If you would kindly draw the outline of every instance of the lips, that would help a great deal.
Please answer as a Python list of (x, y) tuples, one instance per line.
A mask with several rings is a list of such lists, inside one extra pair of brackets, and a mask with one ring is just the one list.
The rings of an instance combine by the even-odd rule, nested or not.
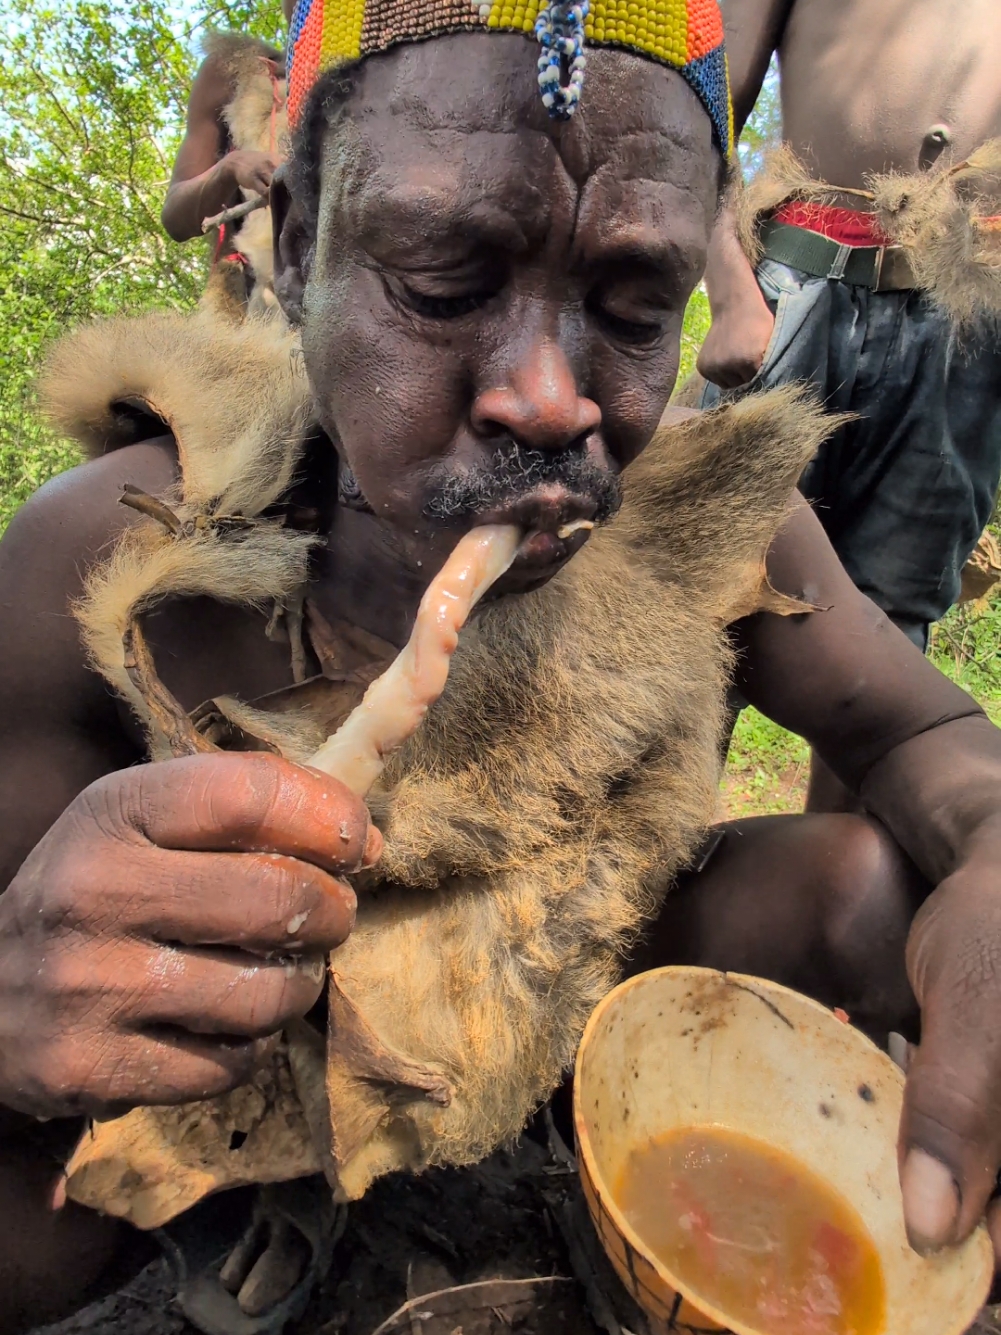
[(566, 537), (559, 537), (560, 530), (578, 520), (591, 520), (596, 512), (596, 504), (592, 499), (573, 493), (557, 485), (548, 485), (535, 489), (511, 502), (478, 517), (479, 522), (517, 525), (525, 534), (509, 573), (508, 583), (537, 580), (564, 563), (582, 547), (590, 535), (589, 528), (579, 528)]
[(593, 521), (598, 506), (594, 499), (574, 492), (559, 484), (547, 484), (535, 488), (477, 515), (477, 524), (513, 524), (519, 527), (528, 535), (550, 536), (558, 543), (557, 532), (565, 526), (579, 520)]

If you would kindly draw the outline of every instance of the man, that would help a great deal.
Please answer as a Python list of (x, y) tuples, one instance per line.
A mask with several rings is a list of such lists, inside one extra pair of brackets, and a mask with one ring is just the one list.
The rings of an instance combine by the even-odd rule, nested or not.
[(697, 364), (710, 383), (703, 406), (718, 402), (721, 393), (805, 380), (817, 387), (829, 407), (859, 415), (828, 440), (800, 482), (852, 579), (923, 649), (931, 622), (938, 620), (958, 597), (961, 571), (992, 511), (1001, 469), (1001, 345), (993, 320), (959, 331), (930, 297), (920, 291), (907, 255), (888, 246), (866, 194), (873, 175), (939, 173), (962, 163), (978, 147), (1001, 132), (1001, 11), (992, 0), (884, 0), (875, 8), (862, 0), (833, 6), (818, 0), (727, 0), (724, 9), (737, 133), (753, 108), (773, 53), (779, 53), (784, 142), (802, 163), (804, 192), (791, 180), (788, 199), (762, 225), (763, 256), (755, 270), (735, 237), (733, 211), (724, 211), (713, 241), (705, 280), (714, 319)]
[[(264, 371), (288, 387), (291, 357), (276, 341), (273, 355), (251, 349), (252, 329), (232, 332), (225, 361), (209, 365), (209, 337), (176, 349), (187, 378), (133, 384), (131, 371), (109, 403), (86, 397), (94, 364), (78, 353), (78, 413), (104, 446), (124, 445), (48, 486), (21, 511), (1, 544), (4, 874), (10, 884), (0, 902), (0, 1101), (9, 1108), (0, 1193), (17, 1206), (4, 1214), (4, 1329), (13, 1330), (70, 1309), (101, 1282), (123, 1232), (109, 1219), (62, 1200), (52, 1156), (65, 1119), (215, 1097), (251, 1078), (274, 1053), (274, 1034), (312, 1010), (323, 988), (314, 958), (348, 939), (338, 954), (332, 1005), (360, 934), (376, 954), (383, 934), (415, 927), (431, 903), (447, 911), (466, 866), (494, 861), (493, 881), (463, 888), (488, 927), (496, 902), (525, 948), (456, 962), (450, 1005), (479, 1015), (484, 990), (524, 968), (545, 978), (552, 962), (531, 953), (547, 915), (560, 925), (557, 889), (572, 882), (606, 969), (657, 899), (656, 867), (677, 868), (642, 806), (665, 787), (664, 821), (688, 822), (682, 844), (712, 815), (712, 761), (727, 659), (713, 616), (738, 616), (721, 522), (677, 478), (700, 476), (711, 489), (736, 465), (742, 485), (714, 493), (735, 536), (758, 491), (782, 496), (770, 458), (798, 471), (795, 413), (777, 449), (760, 428), (771, 408), (722, 419), (738, 424), (707, 465), (693, 446), (712, 423), (670, 424), (655, 440), (656, 467), (675, 479), (667, 498), (653, 487), (644, 449), (656, 432), (677, 373), (681, 321), (702, 267), (718, 196), (727, 117), (704, 78), (704, 54), (638, 59), (632, 34), (599, 4), (590, 19), (595, 36), (577, 114), (554, 120), (540, 100), (536, 56), (515, 13), (492, 25), (490, 13), (452, 13), (396, 47), (417, 21), (404, 4), (363, 61), (323, 77), (303, 106), (291, 189), (276, 197), (276, 292), (300, 336), (306, 378), (283, 419)], [(755, 968), (849, 1005), (877, 1032), (907, 1026), (922, 1005), (922, 1041), (909, 1073), (900, 1144), (905, 1210), (911, 1238), (923, 1250), (958, 1241), (984, 1213), (1001, 1156), (1001, 1054), (994, 1024), (1001, 938), (1001, 737), (867, 599), (856, 593), (809, 509), (798, 504), (768, 553), (766, 606), (733, 624), (737, 683), (746, 698), (798, 730), (861, 796), (871, 814), (782, 818), (733, 826), (650, 938), (652, 957)], [(463, 530), (483, 521), (515, 523), (530, 535), (454, 663), (451, 713), (433, 717), (378, 798), (388, 855), (360, 803), (334, 781), (266, 754), (226, 755), (183, 712), (213, 701), (198, 717), (219, 737), (269, 728), (233, 700), (285, 699), (303, 672), (266, 632), (258, 570), (264, 540), (294, 555), (271, 590), (288, 612), (302, 577), (316, 616), (311, 652), (323, 665), (325, 626), (350, 626), (345, 644), (369, 663), (404, 644), (421, 593)], [(530, 873), (533, 846), (594, 839), (592, 861), (553, 862), (551, 903), (504, 898), (512, 827)], [(157, 584), (148, 562), (120, 621), (100, 600), (136, 554), (163, 562), (187, 594), (145, 623), (163, 681), (155, 681), (132, 612), (156, 603)], [(636, 874), (641, 901), (629, 932), (609, 919), (622, 905), (605, 889), (639, 845), (652, 851)], [(380, 980), (388, 1017), (406, 1032), (413, 960), (389, 957)], [(136, 707), (130, 715), (88, 665), (69, 609), (87, 586), (89, 648)], [(217, 544), (230, 582), (217, 599), (183, 555)], [(469, 786), (438, 846), (455, 752), (469, 753)], [(200, 754), (143, 765), (144, 717), (161, 755), (169, 732)], [(599, 771), (593, 757), (632, 737), (636, 754), (625, 772)], [(381, 896), (359, 896), (343, 876), (380, 861)], [(489, 794), (474, 761), (489, 750), (497, 764), (493, 824), (481, 818)], [(253, 478), (226, 469), (256, 439), (267, 468)], [(502, 1014), (483, 1067), (511, 1072)], [(132, 528), (116, 500), (123, 483), (152, 518)], [(295, 468), (284, 470), (284, 438), (314, 423)], [(644, 718), (666, 718), (688, 692), (684, 729), (643, 729)], [(617, 473), (625, 473), (625, 508), (589, 541), (587, 526), (617, 507)], [(544, 648), (569, 636), (560, 677), (550, 683)], [(582, 954), (577, 931), (544, 942), (573, 964)], [(326, 543), (306, 567), (304, 515)], [(528, 999), (543, 1033), (551, 1023), (545, 990)], [(184, 484), (180, 516), (150, 497)], [(678, 701), (656, 692), (675, 654)], [(423, 755), (410, 845), (400, 841)], [(415, 1045), (449, 1047), (441, 1032), (408, 1032)], [(547, 757), (573, 751), (548, 790)], [(401, 916), (378, 925), (396, 881)], [(642, 586), (642, 621), (621, 615)], [(343, 686), (353, 663), (342, 655), (330, 671)], [(411, 1089), (396, 1111), (404, 1123), (421, 1092)], [(678, 771), (675, 753), (694, 746), (694, 768)], [(692, 588), (693, 569), (728, 577)], [(433, 1156), (436, 1147), (407, 1140), (402, 1151)], [(427, 1119), (463, 1115), (462, 1099)], [(121, 359), (138, 341), (121, 326)]]
[[(207, 54), (195, 77), (189, 98), (185, 136), (178, 151), (162, 212), (163, 225), (173, 240), (184, 242), (203, 235), (203, 223), (239, 205), (266, 198), (275, 169), (283, 157), (286, 128), (284, 55), (263, 41), (233, 33), (212, 34), (206, 42)], [(256, 294), (259, 303), (271, 296), (270, 218), (265, 208), (256, 208), (250, 213), (217, 226), (213, 261), (241, 267), (250, 301)], [(293, 5), (285, 0), (286, 20)]]

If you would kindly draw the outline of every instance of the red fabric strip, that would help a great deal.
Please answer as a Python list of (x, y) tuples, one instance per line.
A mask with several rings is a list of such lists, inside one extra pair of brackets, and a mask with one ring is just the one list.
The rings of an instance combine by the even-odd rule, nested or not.
[(858, 247), (883, 246), (890, 244), (889, 240), (879, 227), (874, 214), (808, 201), (789, 201), (778, 208), (774, 215), (775, 221), (819, 233), (838, 243)]

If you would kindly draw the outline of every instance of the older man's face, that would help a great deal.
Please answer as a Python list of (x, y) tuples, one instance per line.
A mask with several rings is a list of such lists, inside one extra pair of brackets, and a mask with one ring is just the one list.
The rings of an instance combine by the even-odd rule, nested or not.
[(551, 122), (538, 99), (534, 46), (518, 35), (462, 35), (401, 48), (366, 65), (350, 102), (348, 138), (327, 138), (318, 237), (304, 297), (303, 348), (323, 423), (340, 447), (371, 507), (409, 536), (408, 547), (446, 545), (475, 522), (511, 520), (536, 533), (521, 556), (540, 578), (550, 574), (586, 537), (559, 540), (556, 530), (573, 519), (605, 518), (617, 507), (618, 473), (650, 440), (676, 379), (684, 307), (702, 271), (716, 203), (717, 171), (708, 118), (680, 76), (625, 53), (591, 51), (581, 110), (567, 126)]

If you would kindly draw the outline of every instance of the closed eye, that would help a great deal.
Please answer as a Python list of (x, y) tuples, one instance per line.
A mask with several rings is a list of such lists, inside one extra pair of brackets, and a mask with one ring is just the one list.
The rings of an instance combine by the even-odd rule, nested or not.
[(585, 307), (589, 315), (613, 338), (620, 342), (640, 347), (652, 346), (663, 336), (666, 326), (666, 320), (654, 317), (652, 312), (648, 318), (631, 318), (612, 310), (603, 300), (600, 293), (592, 293), (585, 302)]
[(402, 282), (399, 283), (400, 299), (417, 314), (426, 318), (447, 320), (459, 318), (483, 307), (497, 293), (489, 290), (476, 291), (454, 295), (443, 295), (423, 293)]

